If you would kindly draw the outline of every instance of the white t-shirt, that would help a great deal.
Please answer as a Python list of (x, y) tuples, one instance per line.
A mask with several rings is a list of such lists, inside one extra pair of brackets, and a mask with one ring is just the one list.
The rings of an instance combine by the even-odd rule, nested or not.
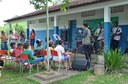
[(58, 53), (59, 59), (62, 59), (63, 53), (65, 53), (64, 47), (60, 46), (62, 45), (57, 45), (55, 49), (53, 50), (56, 50)]
[[(116, 34), (114, 33), (118, 34), (122, 33), (122, 30), (119, 26), (118, 31), (116, 27), (115, 26), (112, 30), (113, 34)], [(119, 41), (121, 36), (122, 35), (116, 35), (114, 36), (114, 40), (115, 40)], [(117, 32), (116, 33), (116, 31), (117, 31)]]
[[(98, 35), (98, 39), (96, 40), (99, 40), (104, 39), (104, 35), (103, 31), (105, 30), (98, 28), (96, 32), (100, 35)], [(100, 31), (101, 29), (101, 33)], [(101, 34), (99, 34), (99, 33), (100, 33)]]

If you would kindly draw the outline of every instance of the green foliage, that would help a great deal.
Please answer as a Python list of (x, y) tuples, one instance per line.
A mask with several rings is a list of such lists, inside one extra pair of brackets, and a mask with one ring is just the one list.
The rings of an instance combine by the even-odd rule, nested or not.
[(66, 11), (68, 8), (69, 0), (63, 0), (61, 6), (60, 10), (61, 8), (61, 11)]
[[(29, 0), (30, 2), (30, 4), (32, 4), (36, 10), (39, 10), (47, 8), (46, 7), (46, 0)], [(52, 2), (52, 0), (47, 0), (50, 2)]]
[(25, 33), (26, 26), (25, 22), (21, 22), (23, 23), (17, 23), (12, 25), (12, 29), (15, 29), (18, 33), (19, 35), (21, 31), (24, 31)]
[(123, 67), (124, 67), (125, 62), (124, 64), (125, 59), (124, 58), (119, 51), (120, 50), (110, 50), (110, 52), (104, 53), (105, 64), (106, 72), (109, 73), (115, 72), (122, 68)]
[[(15, 29), (18, 32), (19, 35), (21, 31), (24, 31), (25, 32), (26, 31), (26, 23), (25, 22), (20, 22), (20, 23), (12, 24), (12, 29), (11, 30), (14, 30)], [(8, 33), (9, 32), (9, 27), (8, 24), (6, 24), (3, 27), (0, 27), (0, 32), (3, 31), (6, 33), (6, 35), (10, 35)], [(0, 34), (1, 34), (1, 33)]]
[[(32, 4), (36, 10), (46, 9), (46, 0), (29, 0), (30, 2), (30, 4)], [(68, 5), (70, 0), (62, 0), (61, 6), (60, 9), (62, 11), (66, 11), (68, 9)], [(56, 1), (54, 0), (48, 0), (48, 2), (53, 3)], [(57, 0), (59, 1), (61, 0)]]

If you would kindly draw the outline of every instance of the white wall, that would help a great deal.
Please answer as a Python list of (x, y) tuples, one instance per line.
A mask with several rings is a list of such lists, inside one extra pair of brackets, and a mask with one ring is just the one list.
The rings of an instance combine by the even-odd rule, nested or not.
[[(103, 18), (104, 17), (103, 10), (104, 9), (100, 9), (95, 11), (95, 16), (83, 17), (81, 17), (81, 13), (70, 14), (61, 16), (59, 16), (58, 21), (59, 19), (58, 23), (60, 30), (62, 27), (63, 29), (65, 25), (67, 29), (69, 24), (67, 23), (71, 20), (77, 20), (77, 28), (81, 27), (82, 25), (83, 20), (88, 20), (92, 19)], [(111, 16), (112, 17), (118, 16), (119, 18), (119, 23), (120, 25), (124, 25), (128, 24), (128, 11), (127, 7), (128, 9), (128, 5), (125, 5), (124, 12), (116, 13), (112, 13)], [(39, 23), (39, 20), (35, 20), (35, 24), (30, 24), (30, 28), (32, 28), (40, 30), (45, 30), (46, 28), (46, 23)], [(54, 21), (50, 21), (50, 29), (53, 29), (54, 23)]]

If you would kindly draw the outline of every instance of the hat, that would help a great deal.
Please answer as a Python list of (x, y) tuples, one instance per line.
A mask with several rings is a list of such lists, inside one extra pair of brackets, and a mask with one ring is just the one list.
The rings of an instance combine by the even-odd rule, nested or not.
[(37, 44), (42, 42), (42, 40), (38, 39), (36, 41)]

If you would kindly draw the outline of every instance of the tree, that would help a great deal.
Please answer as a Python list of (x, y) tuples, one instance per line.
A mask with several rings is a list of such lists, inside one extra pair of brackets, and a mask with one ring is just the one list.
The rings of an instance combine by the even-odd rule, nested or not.
[(65, 11), (66, 11), (67, 8), (69, 3), (69, 0), (33, 0), (29, 0), (30, 2), (30, 4), (32, 4), (36, 10), (43, 10), (41, 9), (46, 10), (46, 21), (47, 35), (47, 50), (48, 60), (47, 58), (48, 62), (48, 69), (47, 67), (48, 71), (50, 70), (49, 65), (49, 58), (50, 60), (49, 54), (50, 56), (49, 51), (49, 14), (48, 10), (49, 12), (48, 7), (48, 3), (53, 3), (57, 1), (59, 1), (60, 2), (61, 1), (61, 4), (60, 10)]

